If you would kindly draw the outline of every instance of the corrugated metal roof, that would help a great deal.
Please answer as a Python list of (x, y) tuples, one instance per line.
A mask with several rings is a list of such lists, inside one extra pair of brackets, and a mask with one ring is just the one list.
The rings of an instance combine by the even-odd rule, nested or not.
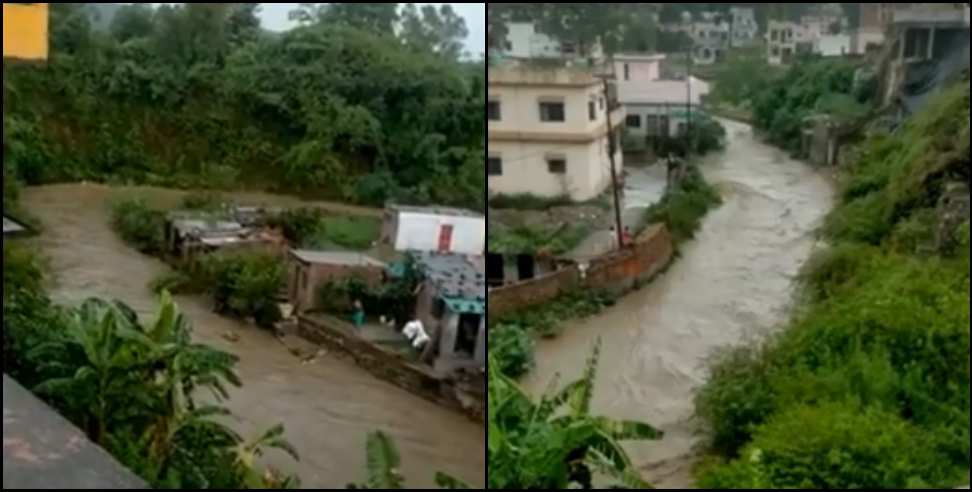
[(347, 266), (371, 266), (385, 268), (384, 263), (367, 255), (355, 252), (327, 251), (293, 250), (291, 253), (302, 262), (316, 264), (329, 264)]
[(485, 312), (486, 298), (486, 290), (485, 267), (482, 257), (470, 257), (462, 255), (450, 254), (427, 253), (415, 256), (427, 279), (436, 287), (438, 296), (444, 300), (447, 304), (463, 310), (455, 312)]

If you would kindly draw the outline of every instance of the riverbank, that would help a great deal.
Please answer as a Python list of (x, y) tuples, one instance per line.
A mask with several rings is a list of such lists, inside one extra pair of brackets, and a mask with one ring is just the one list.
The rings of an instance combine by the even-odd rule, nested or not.
[(646, 422), (665, 432), (664, 440), (630, 447), (629, 451), (649, 482), (664, 488), (691, 487), (698, 441), (692, 421), (694, 390), (704, 382), (707, 374), (706, 359), (716, 350), (773, 332), (788, 316), (795, 277), (815, 246), (814, 234), (832, 204), (833, 191), (828, 182), (813, 169), (758, 141), (747, 125), (728, 121), (726, 151), (708, 156), (700, 167), (706, 178), (721, 193), (724, 204), (706, 216), (695, 240), (683, 244), (678, 261), (651, 285), (624, 298), (617, 305), (590, 319), (566, 323), (562, 337), (539, 343), (536, 369), (523, 383), (534, 395), (543, 392), (555, 374), (563, 374), (562, 380), (571, 380), (580, 373), (577, 361), (584, 360), (597, 337), (604, 343), (593, 405), (595, 413), (609, 417)]
[[(404, 458), (402, 472), (410, 486), (434, 487), (433, 474), (441, 470), (477, 486), (484, 485), (485, 456), (483, 427), (464, 417), (376, 379), (347, 360), (325, 356), (308, 365), (294, 356), (269, 333), (214, 314), (208, 302), (195, 296), (179, 296), (176, 301), (195, 326), (194, 339), (240, 356), (238, 371), (246, 386), (232, 390), (228, 407), (239, 417), (232, 426), (246, 436), (275, 422), (286, 423), (289, 438), (303, 458), (297, 467), (281, 458), (285, 469), (294, 469), (307, 487), (339, 488), (362, 479), (365, 472), (365, 444), (368, 433), (382, 430), (396, 442)], [(148, 288), (149, 282), (168, 268), (163, 262), (141, 254), (126, 246), (109, 227), (109, 203), (115, 198), (135, 194), (160, 205), (179, 203), (185, 193), (157, 188), (117, 188), (81, 184), (29, 188), (23, 191), (22, 206), (40, 219), (44, 233), (30, 241), (46, 259), (55, 283), (49, 288), (55, 301), (73, 305), (91, 296), (120, 299), (143, 316), (152, 316), (158, 303)], [(311, 205), (295, 198), (261, 194), (231, 195), (255, 203)], [(310, 202), (334, 212), (376, 214), (380, 211), (341, 204)], [(235, 343), (226, 339), (227, 332), (237, 335)]]

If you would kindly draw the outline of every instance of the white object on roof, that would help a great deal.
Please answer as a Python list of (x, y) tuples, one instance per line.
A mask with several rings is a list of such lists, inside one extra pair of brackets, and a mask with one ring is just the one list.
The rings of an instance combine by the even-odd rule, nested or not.
[(371, 266), (384, 268), (385, 264), (382, 262), (364, 254), (352, 252), (329, 251), (292, 250), (291, 254), (302, 262), (313, 264), (327, 264), (347, 266)]
[(419, 320), (415, 320), (406, 324), (403, 330), (403, 335), (412, 342), (414, 348), (420, 349), (430, 341), (430, 338), (425, 331), (422, 322)]

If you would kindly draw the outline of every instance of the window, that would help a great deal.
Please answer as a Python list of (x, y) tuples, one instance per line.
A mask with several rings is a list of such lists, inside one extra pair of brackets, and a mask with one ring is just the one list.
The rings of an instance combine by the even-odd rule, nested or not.
[(547, 159), (548, 171), (552, 174), (566, 174), (566, 159), (563, 157), (548, 157)]
[(487, 159), (487, 172), (488, 176), (502, 176), (503, 172), (502, 159), (497, 157), (491, 157)]
[(687, 127), (686, 123), (684, 122), (679, 122), (678, 125), (677, 134), (679, 135), (683, 135), (686, 133)]
[(645, 115), (645, 130), (647, 134), (653, 135), (657, 134), (658, 130), (658, 115)]
[(630, 80), (630, 68), (628, 63), (624, 63), (624, 80), (626, 81)]
[(490, 100), (487, 105), (488, 121), (501, 121), (501, 109), (500, 102), (495, 100)]
[(540, 114), (540, 120), (543, 122), (565, 122), (565, 110), (564, 103), (560, 102), (542, 102), (539, 104)]
[(777, 41), (779, 36), (779, 35), (777, 30), (772, 30), (770, 36), (771, 41)]
[(605, 108), (605, 101), (603, 97), (602, 97), (600, 98), (599, 99), (599, 109), (603, 111)]
[(589, 104), (589, 117), (590, 121), (596, 121), (597, 117), (596, 108), (596, 104), (594, 101), (590, 101)]
[(771, 53), (773, 57), (778, 57), (780, 53), (779, 47), (775, 46), (774, 45), (771, 49)]
[(628, 115), (626, 119), (626, 125), (631, 128), (641, 128), (641, 119), (640, 115), (634, 114), (636, 115)]

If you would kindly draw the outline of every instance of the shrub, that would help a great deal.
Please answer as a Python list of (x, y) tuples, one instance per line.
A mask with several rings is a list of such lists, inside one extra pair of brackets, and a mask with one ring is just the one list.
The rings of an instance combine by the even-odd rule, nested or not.
[(152, 291), (157, 294), (164, 292), (168, 292), (172, 294), (180, 294), (199, 293), (203, 289), (199, 282), (183, 272), (179, 271), (173, 271), (164, 273), (153, 279), (149, 286)]
[(271, 225), (281, 228), (286, 239), (295, 244), (302, 245), (311, 239), (318, 232), (324, 215), (322, 210), (315, 208), (306, 208), (301, 208), (285, 210), (271, 219)]
[(535, 344), (533, 337), (524, 326), (512, 324), (500, 324), (490, 329), (489, 340), (490, 361), (498, 364), (498, 372), (510, 378), (516, 379), (526, 374), (532, 370), (535, 364), (534, 356)]
[(282, 317), (276, 300), (284, 284), (284, 267), (279, 257), (272, 254), (256, 252), (211, 253), (201, 259), (198, 266), (202, 281), (213, 298), (218, 311), (241, 317), (253, 317), (257, 325), (263, 327), (271, 327)]
[(923, 209), (914, 212), (911, 216), (895, 225), (888, 240), (888, 247), (891, 252), (901, 254), (917, 254), (923, 251), (933, 251), (935, 246), (935, 227), (938, 220), (934, 209)]
[(181, 208), (185, 210), (199, 210), (203, 211), (214, 212), (222, 210), (226, 202), (224, 198), (221, 194), (212, 192), (197, 192), (191, 193), (184, 196), (181, 203)]
[(555, 207), (572, 206), (578, 204), (565, 195), (554, 197), (543, 197), (526, 193), (521, 194), (495, 195), (489, 199), (489, 206), (493, 208), (500, 209), (535, 210), (544, 210)]
[(692, 239), (700, 226), (703, 218), (711, 209), (721, 204), (722, 200), (717, 190), (706, 182), (697, 166), (689, 166), (684, 181), (673, 190), (668, 190), (662, 200), (648, 208), (645, 212), (645, 222), (649, 224), (654, 223), (665, 223), (676, 242)]
[(112, 211), (112, 223), (113, 227), (123, 240), (143, 253), (150, 254), (162, 253), (165, 249), (165, 241), (164, 232), (166, 217), (164, 212), (149, 207), (143, 199), (131, 199), (119, 202), (114, 205)]
[(859, 489), (940, 488), (952, 486), (962, 472), (947, 463), (921, 431), (894, 414), (874, 409), (862, 409), (852, 404), (829, 404), (821, 406), (797, 406), (776, 417), (758, 432), (739, 460), (707, 472), (700, 482), (701, 487), (716, 489), (736, 488), (811, 489)]
[(497, 323), (515, 325), (523, 328), (534, 334), (547, 338), (557, 337), (563, 328), (565, 321), (572, 319), (583, 318), (595, 315), (616, 302), (617, 296), (606, 291), (589, 291), (573, 290), (561, 294), (557, 297), (541, 306), (533, 307), (513, 313), (496, 320)]

